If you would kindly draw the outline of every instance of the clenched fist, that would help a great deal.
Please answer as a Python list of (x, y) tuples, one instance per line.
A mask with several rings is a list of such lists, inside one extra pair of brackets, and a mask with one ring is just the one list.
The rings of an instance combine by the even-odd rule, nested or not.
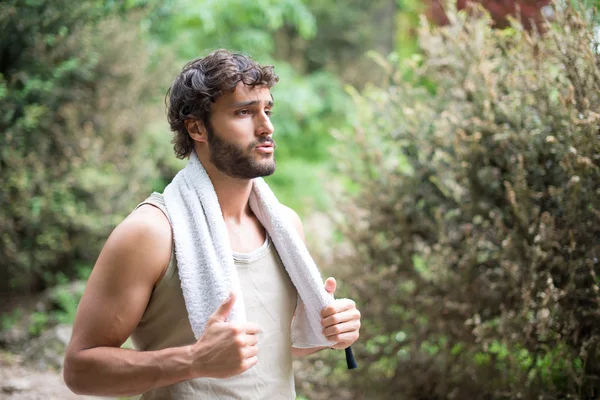
[[(352, 345), (359, 338), (360, 321), (361, 315), (356, 306), (355, 302), (349, 299), (338, 299), (331, 305), (324, 308), (321, 313), (322, 320), (323, 332), (327, 339), (333, 342), (338, 342), (331, 348), (338, 349), (344, 349)], [(336, 282), (334, 278), (330, 277), (325, 281), (325, 290), (333, 296), (336, 288)]]

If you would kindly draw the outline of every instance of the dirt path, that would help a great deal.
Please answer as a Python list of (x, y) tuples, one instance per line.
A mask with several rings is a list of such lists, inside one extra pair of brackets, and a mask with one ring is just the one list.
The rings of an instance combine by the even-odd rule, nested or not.
[(50, 372), (40, 372), (19, 366), (2, 366), (0, 369), (0, 399), (21, 400), (31, 400), (62, 399), (66, 400), (77, 399), (81, 399), (86, 397), (74, 395), (65, 385), (59, 374)]
[(39, 371), (20, 365), (18, 358), (14, 356), (8, 356), (4, 353), (0, 359), (0, 400), (66, 400), (101, 399), (97, 397), (81, 396), (73, 394), (66, 386), (60, 373), (51, 371), (43, 372)]

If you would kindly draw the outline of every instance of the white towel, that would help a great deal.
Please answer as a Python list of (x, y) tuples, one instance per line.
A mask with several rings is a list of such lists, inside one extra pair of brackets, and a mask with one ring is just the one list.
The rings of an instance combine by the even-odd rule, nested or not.
[[(228, 320), (239, 322), (246, 322), (245, 308), (226, 227), (216, 193), (209, 176), (196, 155), (193, 151), (187, 166), (177, 174), (171, 183), (165, 188), (164, 197), (173, 230), (176, 257), (183, 294), (192, 329), (197, 340), (203, 334), (208, 319), (229, 295), (230, 291), (235, 291), (237, 299)], [(322, 333), (320, 310), (333, 302), (333, 298), (325, 291), (320, 274), (305, 245), (292, 224), (282, 212), (282, 206), (263, 179), (257, 177), (253, 182), (253, 189), (249, 198), (250, 207), (271, 238), (286, 270), (298, 292), (298, 300), (292, 330), (293, 347), (304, 348), (334, 345)]]

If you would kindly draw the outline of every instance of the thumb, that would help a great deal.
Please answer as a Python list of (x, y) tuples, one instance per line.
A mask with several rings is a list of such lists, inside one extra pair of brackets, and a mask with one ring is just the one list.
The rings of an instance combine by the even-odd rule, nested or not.
[(225, 322), (232, 309), (236, 299), (236, 296), (234, 292), (230, 292), (228, 297), (219, 307), (212, 315), (210, 319), (216, 321)]
[(325, 282), (324, 286), (326, 291), (333, 297), (334, 293), (336, 289), (336, 282), (335, 278), (331, 277), (329, 277)]

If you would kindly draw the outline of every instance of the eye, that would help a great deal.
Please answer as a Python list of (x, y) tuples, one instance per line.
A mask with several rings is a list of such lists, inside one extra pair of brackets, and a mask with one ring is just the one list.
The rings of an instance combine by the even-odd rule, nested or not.
[(235, 115), (240, 115), (244, 116), (252, 114), (251, 113), (251, 111), (247, 109), (244, 109), (236, 111)]
[(265, 110), (265, 114), (270, 117), (273, 115), (273, 111), (271, 110)]

